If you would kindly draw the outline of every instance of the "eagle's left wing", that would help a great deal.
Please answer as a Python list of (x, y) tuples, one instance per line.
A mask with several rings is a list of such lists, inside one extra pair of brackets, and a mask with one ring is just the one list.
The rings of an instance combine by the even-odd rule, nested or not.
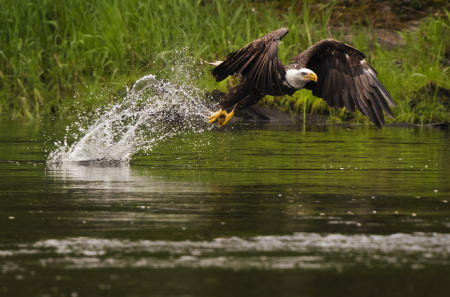
[(295, 58), (294, 62), (301, 68), (305, 67), (312, 70), (317, 74), (318, 78), (317, 84), (313, 83), (306, 84), (304, 88), (311, 89), (314, 95), (324, 99), (331, 106), (340, 108), (345, 106), (349, 111), (355, 111), (355, 106), (375, 124), (379, 127), (384, 123), (383, 111), (393, 118), (392, 112), (388, 105), (396, 106), (391, 96), (381, 83), (377, 80), (377, 72), (366, 62), (364, 54), (352, 47), (344, 43), (330, 39), (326, 39), (319, 42), (310, 47)]

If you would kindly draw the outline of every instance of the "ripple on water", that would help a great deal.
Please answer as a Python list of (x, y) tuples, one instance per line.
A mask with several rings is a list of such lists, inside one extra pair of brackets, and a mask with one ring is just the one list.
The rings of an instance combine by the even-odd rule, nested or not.
[(359, 265), (370, 267), (396, 267), (409, 266), (415, 268), (422, 268), (428, 265), (450, 265), (450, 234), (428, 233), (420, 233), (406, 234), (402, 233), (386, 235), (295, 233), (291, 235), (269, 236), (216, 238), (210, 241), (125, 240), (82, 237), (75, 237), (63, 239), (50, 239), (14, 246), (0, 246), (0, 257), (4, 260), (1, 268), (3, 272), (10, 271), (12, 266), (18, 269), (24, 262), (22, 258), (32, 254), (39, 259), (35, 262), (26, 264), (50, 267), (63, 267), (71, 269), (110, 268), (135, 268), (139, 267), (152, 268), (216, 268), (236, 270), (255, 269), (275, 270), (292, 269), (328, 269)]

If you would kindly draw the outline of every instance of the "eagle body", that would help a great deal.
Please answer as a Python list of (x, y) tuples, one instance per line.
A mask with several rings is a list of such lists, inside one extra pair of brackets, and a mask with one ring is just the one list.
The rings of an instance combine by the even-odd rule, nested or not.
[(311, 90), (314, 95), (323, 99), (332, 107), (340, 108), (344, 107), (348, 110), (354, 112), (355, 106), (377, 126), (381, 127), (384, 123), (384, 112), (393, 117), (389, 106), (396, 106), (391, 96), (377, 78), (377, 72), (367, 62), (363, 53), (345, 43), (331, 39), (322, 40), (311, 46), (292, 59), (292, 64), (284, 65), (278, 60), (278, 49), (280, 40), (288, 33), (288, 28), (280, 28), (255, 40), (238, 50), (229, 54), (224, 61), (217, 65), (211, 72), (217, 81), (221, 81), (230, 75), (237, 75), (241, 77), (241, 83), (230, 90), (220, 101), (221, 109), (241, 109), (256, 103), (266, 95), (278, 96), (291, 95), (300, 89), (305, 88)]

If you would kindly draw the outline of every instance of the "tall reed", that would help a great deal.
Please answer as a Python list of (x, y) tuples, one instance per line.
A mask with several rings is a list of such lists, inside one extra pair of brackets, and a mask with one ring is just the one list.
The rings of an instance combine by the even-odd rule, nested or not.
[[(13, 118), (37, 118), (41, 115), (70, 113), (75, 108), (83, 110), (103, 105), (108, 101), (113, 100), (122, 87), (144, 73), (158, 73), (170, 79), (171, 69), (179, 58), (178, 51), (183, 51), (195, 61), (221, 59), (228, 53), (265, 33), (283, 26), (289, 27), (292, 32), (284, 38), (280, 48), (280, 59), (287, 63), (291, 57), (312, 43), (327, 37), (341, 38), (338, 33), (333, 33), (329, 25), (333, 5), (329, 4), (313, 10), (307, 0), (300, 6), (294, 1), (287, 8), (279, 9), (274, 2), (191, 0), (154, 0), (150, 1), (134, 0), (61, 1), (53, 0), (21, 0), (19, 6), (15, 0), (2, 0), (0, 6), (0, 113)], [(425, 98), (411, 108), (411, 99), (415, 92), (431, 82), (439, 88), (448, 88), (448, 70), (442, 62), (449, 47), (448, 32), (449, 14), (445, 18), (424, 20), (417, 33), (404, 33), (405, 45), (388, 52), (379, 46), (369, 47), (372, 41), (368, 39), (366, 32), (360, 33), (360, 28), (355, 28), (353, 42), (367, 53), (370, 61), (379, 71), (380, 77), (399, 104), (397, 111), (399, 120), (409, 122), (425, 122), (441, 120), (448, 112), (438, 100)], [(337, 118), (342, 117), (337, 111), (331, 109), (321, 100), (304, 91), (296, 93), (295, 98), (265, 98), (266, 103), (275, 104), (282, 108), (300, 111), (333, 113)], [(197, 66), (196, 83), (207, 90), (218, 86), (211, 77), (207, 66)], [(437, 116), (429, 116), (431, 111)]]

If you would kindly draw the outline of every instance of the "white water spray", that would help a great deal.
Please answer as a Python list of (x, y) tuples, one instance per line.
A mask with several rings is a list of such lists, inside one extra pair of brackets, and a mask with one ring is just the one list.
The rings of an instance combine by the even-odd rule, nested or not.
[(73, 144), (68, 144), (66, 140), (61, 143), (57, 143), (57, 148), (49, 154), (47, 162), (51, 164), (86, 161), (129, 161), (133, 154), (139, 151), (150, 151), (153, 146), (168, 138), (188, 131), (198, 133), (214, 127), (207, 123), (207, 118), (211, 111), (212, 106), (208, 106), (208, 101), (201, 100), (203, 96), (201, 91), (193, 87), (179, 86), (169, 82), (156, 79), (154, 75), (147, 75), (136, 81), (130, 91), (127, 87), (127, 95), (123, 100), (99, 115), (97, 120), (80, 135)]

